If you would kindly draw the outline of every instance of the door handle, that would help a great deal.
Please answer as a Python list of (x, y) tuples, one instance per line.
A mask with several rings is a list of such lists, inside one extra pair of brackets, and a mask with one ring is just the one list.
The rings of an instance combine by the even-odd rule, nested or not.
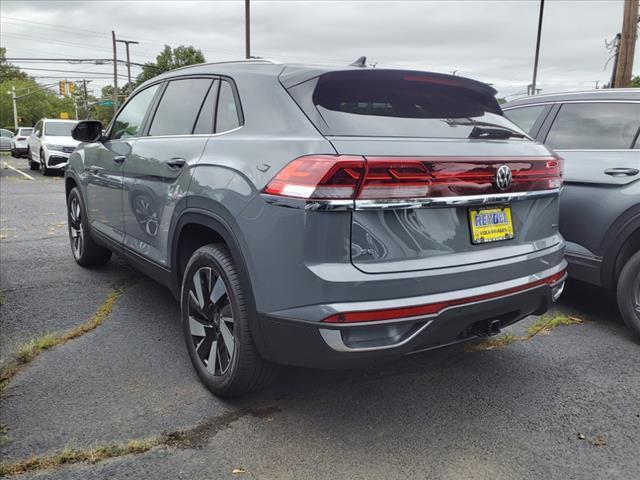
[(114, 158), (113, 156), (113, 161), (120, 164), (121, 163), (122, 163), (126, 160), (126, 156), (115, 156)]
[(611, 176), (634, 176), (639, 174), (640, 170), (635, 168), (623, 168), (617, 167), (619, 168), (615, 168), (605, 169), (604, 173)]
[(184, 166), (186, 162), (186, 160), (182, 158), (173, 158), (168, 161), (167, 160), (167, 165), (170, 169), (176, 170)]

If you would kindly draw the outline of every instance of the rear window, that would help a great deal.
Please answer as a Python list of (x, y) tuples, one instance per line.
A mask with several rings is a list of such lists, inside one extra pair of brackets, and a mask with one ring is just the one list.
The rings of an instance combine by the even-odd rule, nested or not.
[(326, 73), (319, 78), (313, 94), (313, 104), (328, 128), (327, 134), (341, 136), (427, 137), (458, 138), (467, 138), (473, 127), (472, 121), (490, 122), (514, 128), (513, 124), (503, 117), (491, 87), (471, 80), (444, 75), (397, 71), (370, 71), (345, 71)]
[(25, 136), (29, 135), (33, 132), (33, 128), (22, 128), (20, 129), (19, 130), (19, 134)]

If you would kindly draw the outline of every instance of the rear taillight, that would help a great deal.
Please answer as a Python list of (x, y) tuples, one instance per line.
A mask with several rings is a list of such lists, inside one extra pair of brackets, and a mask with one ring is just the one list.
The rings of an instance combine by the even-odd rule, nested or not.
[[(280, 171), (264, 190), (266, 194), (306, 199), (357, 199), (362, 200), (411, 199), (522, 192), (557, 189), (562, 185), (562, 159), (558, 157), (375, 157), (315, 155), (302, 157), (293, 161)], [(508, 166), (510, 176), (507, 184), (498, 182), (497, 173), (502, 166)]]

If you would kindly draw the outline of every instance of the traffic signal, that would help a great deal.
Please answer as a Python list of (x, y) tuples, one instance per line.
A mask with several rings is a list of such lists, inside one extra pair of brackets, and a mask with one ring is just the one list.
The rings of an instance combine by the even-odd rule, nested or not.
[(60, 95), (66, 96), (66, 82), (65, 80), (61, 80), (60, 82), (59, 80), (59, 91)]
[(68, 82), (68, 92), (70, 95), (74, 94), (75, 90), (75, 83), (73, 82)]

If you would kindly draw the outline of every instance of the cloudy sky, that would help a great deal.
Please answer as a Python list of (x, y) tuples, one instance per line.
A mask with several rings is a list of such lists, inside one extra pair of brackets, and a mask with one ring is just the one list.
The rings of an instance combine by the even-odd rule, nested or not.
[[(531, 80), (539, 4), (538, 0), (456, 1), (251, 1), (252, 55), (293, 62), (349, 63), (363, 55), (378, 66), (409, 67), (464, 75), (494, 84), (502, 97), (516, 98)], [(126, 1), (4, 1), (0, 4), (1, 42), (9, 57), (84, 58), (107, 58), (111, 56), (111, 29), (119, 38), (140, 41), (132, 47), (132, 62), (152, 61), (163, 45), (192, 45), (202, 50), (208, 62), (244, 58), (244, 1)], [(609, 80), (613, 62), (604, 67), (611, 54), (604, 46), (621, 29), (623, 0), (546, 0), (538, 84), (545, 92), (591, 88)], [(113, 68), (107, 65), (34, 64), (15, 61), (42, 82), (54, 83), (61, 78), (91, 79), (95, 93), (108, 82)], [(640, 73), (640, 46), (636, 51), (634, 73)], [(121, 47), (118, 58), (125, 58)]]

